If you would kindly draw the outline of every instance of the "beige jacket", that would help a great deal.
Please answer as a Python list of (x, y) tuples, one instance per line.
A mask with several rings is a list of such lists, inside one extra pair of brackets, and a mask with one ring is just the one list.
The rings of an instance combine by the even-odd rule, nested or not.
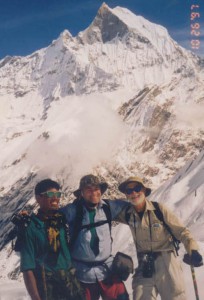
[[(131, 230), (135, 245), (136, 245), (137, 252), (154, 251), (163, 251), (174, 250), (174, 248), (171, 236), (163, 224), (156, 216), (154, 212), (155, 209), (153, 205), (150, 201), (146, 199), (146, 208), (143, 216), (141, 221), (139, 216), (136, 212), (133, 205), (130, 204), (128, 208), (123, 209), (117, 217), (116, 221), (129, 225)], [(193, 238), (188, 228), (183, 225), (175, 214), (164, 205), (159, 203), (160, 208), (166, 223), (170, 228), (175, 237), (183, 243), (187, 252), (190, 254), (192, 250), (198, 250), (198, 246), (196, 242)], [(127, 224), (126, 214), (129, 214), (130, 217)], [(149, 219), (150, 216), (151, 229), (151, 235), (150, 233)], [(149, 216), (148, 218), (148, 210), (149, 212)]]

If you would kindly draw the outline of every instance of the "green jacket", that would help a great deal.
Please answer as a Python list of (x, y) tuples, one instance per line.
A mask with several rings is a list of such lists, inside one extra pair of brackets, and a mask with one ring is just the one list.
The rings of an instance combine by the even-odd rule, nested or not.
[(47, 236), (46, 227), (43, 221), (39, 220), (39, 218), (34, 214), (31, 215), (31, 221), (28, 226), (24, 229), (20, 253), (21, 257), (21, 271), (32, 270), (37, 270), (42, 267), (47, 271), (68, 270), (71, 266), (71, 260), (67, 242), (66, 237), (66, 232), (63, 226), (60, 229), (60, 244), (61, 246), (59, 252), (56, 254), (50, 251), (50, 247)]

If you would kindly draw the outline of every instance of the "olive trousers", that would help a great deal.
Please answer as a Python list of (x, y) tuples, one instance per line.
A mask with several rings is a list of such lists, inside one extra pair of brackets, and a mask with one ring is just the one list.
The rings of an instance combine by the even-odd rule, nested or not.
[(73, 269), (65, 270), (60, 270), (53, 272), (47, 272), (49, 271), (44, 272), (44, 270), (38, 270), (35, 275), (36, 277), (37, 285), (40, 296), (42, 300), (85, 300), (85, 292), (81, 286), (80, 282), (77, 279), (75, 275), (75, 269), (71, 268)]

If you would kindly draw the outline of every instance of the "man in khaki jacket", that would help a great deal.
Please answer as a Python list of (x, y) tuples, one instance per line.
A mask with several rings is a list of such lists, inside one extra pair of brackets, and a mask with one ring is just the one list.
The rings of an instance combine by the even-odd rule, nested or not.
[(131, 177), (119, 185), (119, 190), (125, 194), (130, 203), (129, 207), (124, 209), (117, 218), (117, 220), (130, 226), (137, 252), (138, 260), (138, 267), (133, 278), (133, 300), (152, 300), (157, 299), (157, 295), (160, 294), (162, 300), (186, 300), (181, 264), (177, 258), (172, 236), (167, 229), (164, 223), (168, 226), (175, 238), (183, 243), (187, 252), (184, 261), (195, 266), (202, 266), (202, 257), (198, 251), (198, 246), (196, 242), (193, 238), (190, 232), (170, 210), (164, 205), (159, 202), (159, 207), (162, 214), (164, 222), (160, 221), (156, 215), (156, 209), (152, 202), (145, 198), (151, 194), (151, 189), (145, 186), (141, 178), (137, 177)]

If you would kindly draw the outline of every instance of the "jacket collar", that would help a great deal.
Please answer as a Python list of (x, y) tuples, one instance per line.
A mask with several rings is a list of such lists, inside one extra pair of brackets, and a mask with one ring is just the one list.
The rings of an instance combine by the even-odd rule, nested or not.
[(155, 210), (155, 208), (151, 201), (150, 201), (146, 199), (146, 206), (145, 211), (149, 211), (147, 210), (151, 211)]

